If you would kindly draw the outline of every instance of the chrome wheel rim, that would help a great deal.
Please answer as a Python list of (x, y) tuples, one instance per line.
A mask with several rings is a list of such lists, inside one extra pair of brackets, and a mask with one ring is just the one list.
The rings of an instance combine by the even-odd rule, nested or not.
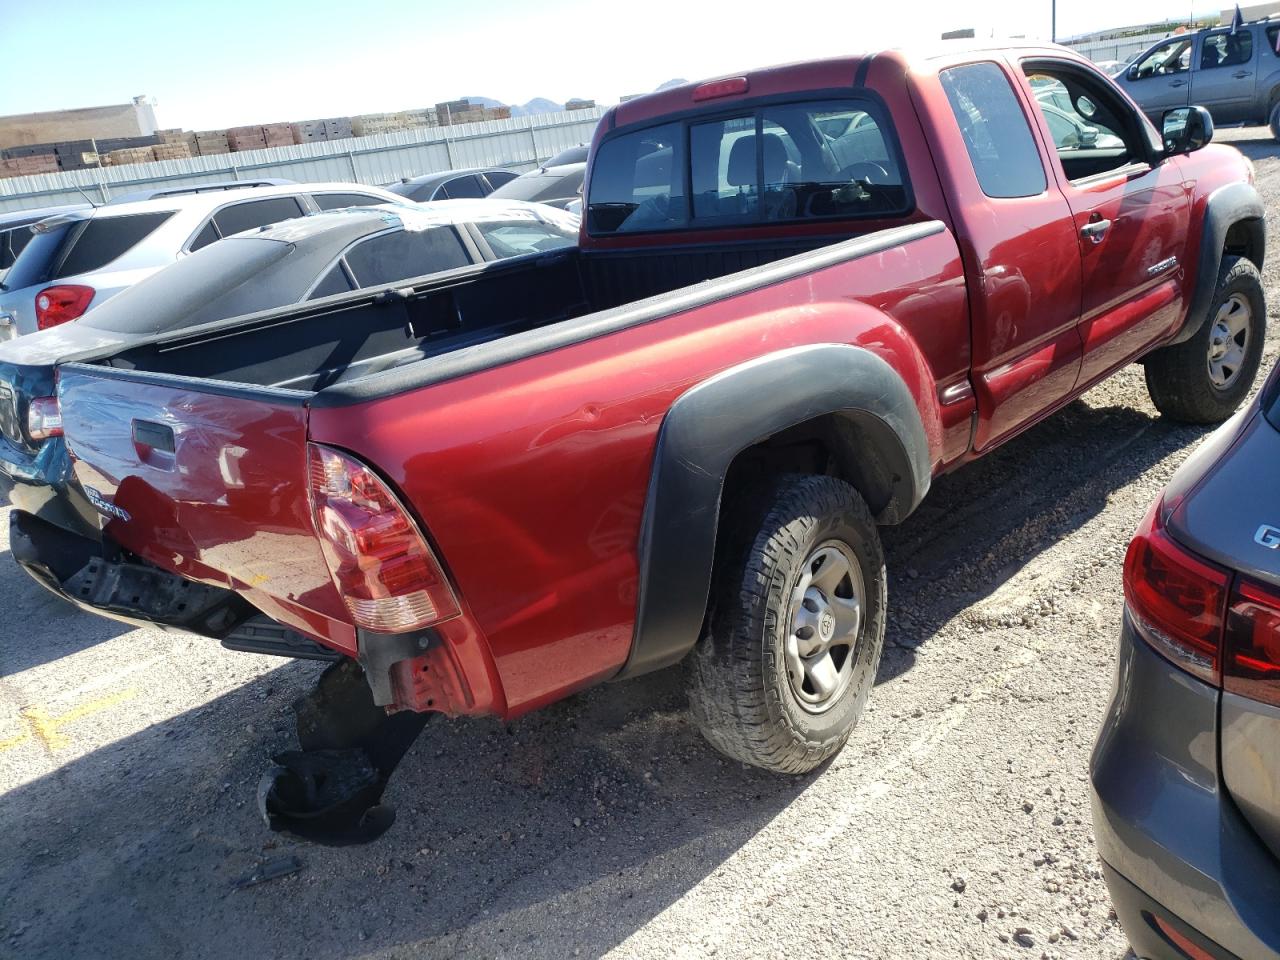
[(1250, 336), (1251, 307), (1246, 299), (1238, 294), (1234, 294), (1222, 304), (1214, 318), (1211, 326), (1207, 362), (1211, 383), (1218, 389), (1227, 388), (1236, 381), (1244, 364)]
[(841, 541), (831, 540), (819, 545), (811, 552), (801, 568), (801, 573), (791, 595), (785, 651), (785, 662), (791, 690), (800, 706), (810, 713), (823, 713), (838, 702), (852, 680), (855, 649), (863, 619), (864, 583), (860, 566), (850, 548)]

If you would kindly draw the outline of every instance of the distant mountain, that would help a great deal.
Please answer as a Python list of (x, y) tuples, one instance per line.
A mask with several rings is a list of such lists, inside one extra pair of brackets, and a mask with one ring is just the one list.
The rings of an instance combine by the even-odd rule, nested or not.
[(564, 110), (564, 104), (541, 97), (534, 98), (522, 105), (509, 105), (492, 98), (476, 96), (469, 96), (463, 98), (471, 103), (491, 108), (503, 106), (510, 106), (512, 117), (559, 112)]
[(670, 79), (656, 87), (654, 92), (658, 92), (685, 85), (689, 82), (686, 79)]

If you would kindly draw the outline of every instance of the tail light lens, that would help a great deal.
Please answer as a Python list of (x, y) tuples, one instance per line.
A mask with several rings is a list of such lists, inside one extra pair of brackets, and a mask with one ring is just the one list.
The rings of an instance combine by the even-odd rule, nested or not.
[(78, 318), (84, 314), (95, 294), (94, 288), (82, 285), (56, 285), (43, 290), (35, 297), (37, 329), (44, 330)]
[(1232, 592), (1227, 614), (1223, 667), (1223, 686), (1226, 691), (1280, 706), (1280, 591), (1240, 578)]
[(415, 523), (384, 483), (368, 467), (348, 455), (317, 444), (308, 445), (310, 484), (314, 521), (334, 582), (357, 626), (388, 633), (419, 629), (458, 615), (459, 606), (441, 566)]
[(62, 422), (57, 397), (33, 398), (28, 405), (27, 422), (27, 434), (34, 441), (41, 441), (63, 434)]
[(1179, 667), (1216, 686), (1220, 681), (1222, 632), (1230, 577), (1229, 573), (1186, 551), (1169, 537), (1162, 522), (1163, 501), (1158, 500), (1144, 519), (1128, 548), (1124, 569), (1124, 590), (1133, 621), (1139, 633), (1159, 652)]

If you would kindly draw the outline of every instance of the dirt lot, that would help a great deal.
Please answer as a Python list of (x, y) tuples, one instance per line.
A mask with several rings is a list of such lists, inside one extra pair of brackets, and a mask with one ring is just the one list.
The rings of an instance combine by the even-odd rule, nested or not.
[[(0, 554), (0, 838), (0, 956), (47, 957), (653, 957), (1122, 957), (1127, 945), (1113, 918), (1091, 838), (1086, 776), (1088, 754), (1107, 701), (1121, 607), (1120, 565), (1127, 539), (1156, 491), (1205, 435), (1158, 419), (1134, 366), (991, 457), (937, 483), (918, 514), (887, 533), (892, 612), (878, 689), (848, 747), (826, 769), (800, 779), (782, 779), (721, 760), (686, 722), (678, 670), (596, 690), (515, 723), (439, 721), (429, 726), (388, 790), (401, 818), (385, 837), (366, 847), (328, 850), (273, 836), (256, 817), (254, 791), (268, 757), (291, 743), (290, 702), (318, 673), (316, 665), (224, 652), (211, 642), (125, 627), (75, 611), (41, 590)], [(1225, 131), (1253, 156), (1269, 207), (1280, 197), (1280, 150), (1258, 132)], [(292, 864), (297, 872), (241, 890), (235, 883), (265, 864)], [(1274, 312), (1280, 305), (1280, 256), (1273, 240), (1266, 281)], [(1275, 312), (1264, 370), (1277, 360)]]

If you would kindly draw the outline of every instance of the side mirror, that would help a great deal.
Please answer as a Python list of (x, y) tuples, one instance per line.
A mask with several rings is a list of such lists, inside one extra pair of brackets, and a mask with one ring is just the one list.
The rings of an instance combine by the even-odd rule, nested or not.
[(1201, 148), (1212, 140), (1214, 129), (1212, 117), (1206, 109), (1200, 106), (1191, 106), (1169, 110), (1164, 113), (1162, 119), (1162, 133), (1166, 155), (1183, 154), (1192, 152)]
[(1126, 75), (1127, 79), (1132, 80), (1136, 80), (1138, 77), (1138, 65), (1136, 61), (1127, 68)]
[(1089, 148), (1096, 147), (1099, 136), (1099, 132), (1098, 128), (1090, 126), (1081, 127), (1080, 134), (1080, 146), (1083, 148)]

